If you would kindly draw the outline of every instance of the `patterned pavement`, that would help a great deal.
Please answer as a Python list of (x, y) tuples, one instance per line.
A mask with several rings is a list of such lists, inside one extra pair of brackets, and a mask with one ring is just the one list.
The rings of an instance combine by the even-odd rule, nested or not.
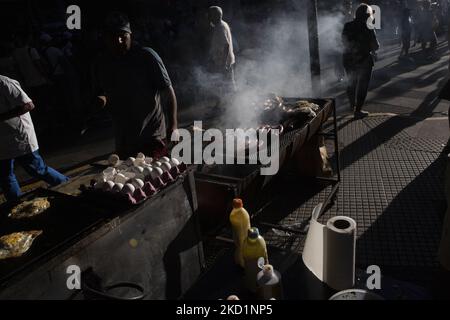
[[(335, 203), (320, 219), (323, 223), (336, 214), (352, 217), (357, 223), (357, 240), (356, 259), (357, 267), (364, 270), (371, 265), (377, 265), (390, 276), (427, 287), (431, 287), (432, 275), (438, 265), (436, 257), (441, 235), (442, 222), (446, 206), (444, 191), (444, 174), (446, 159), (442, 152), (445, 141), (438, 139), (425, 139), (408, 134), (408, 128), (414, 124), (411, 119), (397, 116), (375, 116), (355, 121), (347, 116), (338, 121), (342, 179)], [(287, 178), (281, 184), (274, 188), (272, 202), (259, 213), (255, 219), (255, 225), (260, 221), (278, 224), (295, 230), (308, 220), (315, 205), (323, 201), (331, 190), (331, 186), (321, 185), (313, 186), (310, 182), (300, 183), (296, 180)], [(305, 235), (296, 235), (291, 232), (261, 227), (267, 243), (278, 248), (294, 250), (301, 254), (304, 245)], [(206, 247), (209, 263), (213, 263), (216, 254), (226, 246), (216, 244)], [(229, 230), (224, 230), (224, 236), (229, 236)], [(333, 150), (329, 150), (331, 155), (333, 158)]]

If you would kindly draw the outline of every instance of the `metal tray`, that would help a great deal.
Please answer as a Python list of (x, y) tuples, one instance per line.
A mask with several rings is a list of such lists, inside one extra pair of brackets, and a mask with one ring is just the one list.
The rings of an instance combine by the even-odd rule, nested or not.
[(49, 257), (60, 248), (68, 246), (78, 237), (82, 234), (94, 228), (111, 215), (108, 211), (84, 203), (78, 198), (45, 189), (37, 189), (20, 197), (20, 201), (27, 201), (39, 197), (48, 197), (51, 205), (48, 209), (41, 214), (35, 217), (23, 219), (10, 219), (8, 215), (14, 204), (5, 204), (0, 207), (0, 236), (16, 232), (35, 230), (41, 230), (44, 232), (35, 239), (30, 249), (20, 257), (0, 260), (0, 284), (15, 273), (28, 267), (44, 257)]
[(261, 165), (246, 164), (240, 165), (235, 164), (227, 165), (201, 165), (195, 175), (199, 207), (199, 214), (203, 233), (212, 233), (227, 223), (233, 197), (242, 197), (247, 204), (247, 208), (251, 211), (256, 211), (258, 206), (252, 207), (252, 204), (261, 202), (261, 191), (271, 184), (278, 177), (289, 173), (289, 170), (295, 160), (294, 156), (311, 138), (319, 132), (322, 125), (328, 118), (333, 109), (333, 99), (288, 98), (282, 99), (305, 100), (318, 104), (320, 108), (316, 117), (305, 122), (301, 126), (290, 131), (286, 129), (280, 137), (279, 152), (279, 172), (274, 176), (264, 176), (260, 175)]

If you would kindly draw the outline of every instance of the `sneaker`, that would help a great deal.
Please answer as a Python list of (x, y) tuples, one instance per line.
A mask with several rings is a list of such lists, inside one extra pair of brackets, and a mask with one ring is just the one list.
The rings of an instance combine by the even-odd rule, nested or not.
[(363, 111), (355, 111), (354, 114), (354, 118), (360, 119), (361, 118), (367, 117), (369, 114), (369, 112)]

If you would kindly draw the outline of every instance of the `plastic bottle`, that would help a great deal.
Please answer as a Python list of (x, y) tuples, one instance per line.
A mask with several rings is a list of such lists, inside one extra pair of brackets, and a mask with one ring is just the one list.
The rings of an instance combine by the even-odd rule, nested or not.
[(247, 289), (253, 292), (256, 292), (257, 284), (257, 274), (262, 270), (258, 262), (262, 257), (265, 262), (261, 265), (268, 264), (268, 260), (266, 244), (264, 238), (259, 234), (259, 230), (256, 228), (251, 228), (248, 232), (248, 236), (245, 242), (243, 248), (243, 256), (245, 268), (245, 282)]
[(281, 276), (279, 272), (275, 270), (272, 265), (265, 265), (262, 270), (258, 273), (257, 278), (257, 294), (258, 298), (265, 300), (275, 299), (278, 300), (282, 299), (282, 293)]
[(244, 261), (242, 255), (242, 248), (245, 241), (247, 237), (248, 231), (250, 228), (250, 218), (248, 213), (243, 207), (243, 203), (241, 199), (233, 199), (233, 210), (231, 211), (229, 219), (232, 227), (233, 238), (235, 245), (235, 256), (234, 254), (236, 264), (237, 264), (244, 268)]

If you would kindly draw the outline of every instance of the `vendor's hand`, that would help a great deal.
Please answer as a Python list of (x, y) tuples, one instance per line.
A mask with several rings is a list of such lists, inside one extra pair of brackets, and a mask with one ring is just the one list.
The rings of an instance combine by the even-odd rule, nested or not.
[(180, 137), (178, 129), (176, 126), (175, 126), (170, 129), (169, 129), (168, 133), (168, 137), (170, 141), (170, 143), (177, 144), (179, 141)]
[(106, 96), (95, 96), (94, 99), (93, 103), (94, 109), (98, 110), (103, 109), (106, 105), (107, 104), (107, 100)]
[(375, 62), (378, 61), (378, 53), (374, 51), (372, 51), (371, 54), (373, 58), (373, 59)]
[(225, 65), (224, 70), (223, 68), (224, 72), (225, 73), (226, 73), (230, 71), (231, 67), (230, 65)]

